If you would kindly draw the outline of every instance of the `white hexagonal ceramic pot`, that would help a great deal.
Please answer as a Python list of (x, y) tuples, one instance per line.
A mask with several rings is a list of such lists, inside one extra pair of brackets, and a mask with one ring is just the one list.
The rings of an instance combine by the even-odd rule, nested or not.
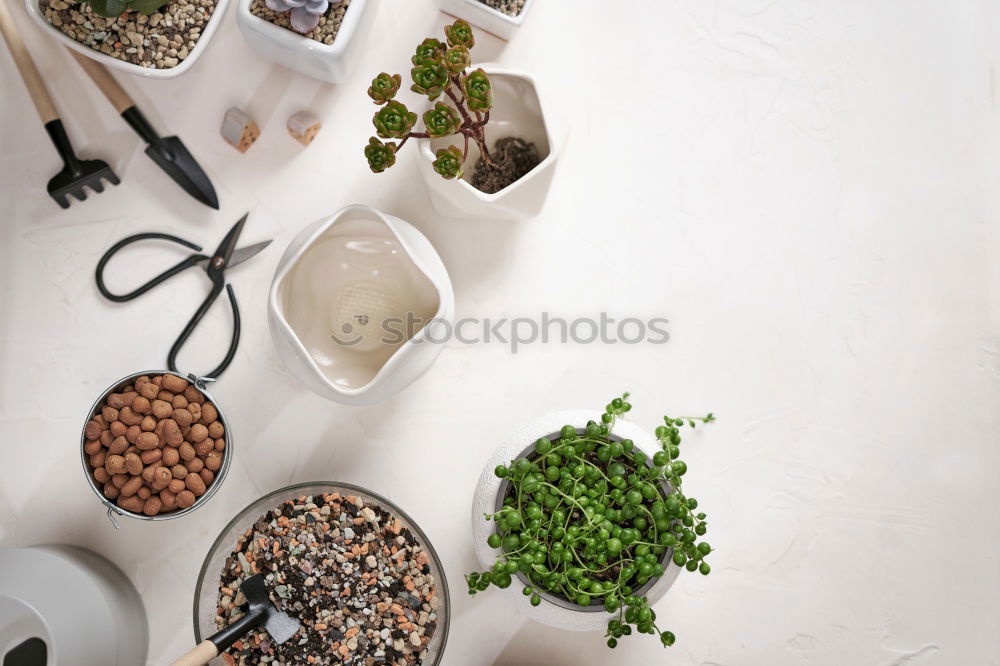
[(514, 136), (536, 143), (542, 162), (520, 179), (496, 193), (487, 194), (471, 186), (470, 179), (480, 154), (476, 145), (471, 143), (463, 180), (445, 180), (431, 168), (435, 151), (454, 143), (454, 137), (418, 140), (421, 157), (420, 171), (428, 188), (432, 203), (440, 212), (453, 217), (516, 220), (534, 217), (541, 211), (552, 179), (564, 135), (562, 128), (554, 132), (552, 113), (532, 76), (486, 63), (482, 67), (489, 76), (493, 87), (494, 103), (486, 130), (487, 140), (491, 146), (500, 138)]

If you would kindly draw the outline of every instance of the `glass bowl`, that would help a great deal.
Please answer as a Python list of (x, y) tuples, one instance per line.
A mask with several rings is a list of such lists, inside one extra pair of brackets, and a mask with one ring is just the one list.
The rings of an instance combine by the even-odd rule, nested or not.
[[(411, 531), (428, 555), (430, 572), (434, 578), (438, 596), (443, 601), (437, 610), (437, 627), (426, 649), (428, 654), (422, 663), (426, 666), (435, 666), (440, 663), (447, 641), (450, 622), (450, 599), (448, 585), (440, 559), (427, 536), (413, 520), (396, 504), (374, 492), (348, 483), (336, 482), (308, 482), (285, 487), (270, 493), (253, 502), (237, 514), (223, 529), (212, 545), (202, 565), (195, 590), (193, 615), (195, 639), (198, 643), (218, 631), (215, 622), (220, 578), (227, 558), (235, 548), (238, 540), (261, 516), (286, 501), (308, 495), (339, 492), (343, 495), (354, 495), (379, 506), (399, 519), (403, 526)], [(222, 663), (221, 657), (211, 663)]]

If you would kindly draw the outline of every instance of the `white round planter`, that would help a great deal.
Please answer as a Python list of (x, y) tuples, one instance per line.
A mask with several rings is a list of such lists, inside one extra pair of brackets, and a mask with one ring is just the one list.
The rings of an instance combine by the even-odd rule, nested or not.
[(253, 15), (250, 11), (251, 0), (238, 0), (237, 13), (237, 24), (248, 45), (260, 56), (287, 68), (317, 79), (333, 83), (339, 83), (346, 79), (361, 55), (365, 39), (371, 28), (377, 13), (378, 0), (351, 0), (332, 44), (327, 45)]
[(493, 87), (494, 103), (486, 129), (487, 142), (492, 146), (498, 139), (513, 136), (535, 143), (542, 158), (542, 162), (524, 176), (499, 192), (487, 194), (472, 186), (470, 180), (480, 154), (477, 145), (471, 143), (463, 180), (446, 180), (435, 172), (431, 165), (435, 158), (435, 151), (457, 142), (455, 137), (419, 140), (420, 159), (419, 170), (428, 188), (432, 204), (441, 212), (452, 217), (515, 220), (534, 217), (541, 211), (551, 182), (565, 132), (552, 130), (553, 117), (543, 95), (530, 75), (485, 63), (482, 67), (489, 76)]
[[(567, 424), (577, 427), (580, 432), (589, 420), (599, 421), (602, 409), (560, 411), (543, 416), (522, 426), (494, 452), (484, 467), (475, 491), (472, 509), (472, 524), (475, 549), (481, 567), (484, 571), (493, 565), (500, 550), (490, 548), (486, 540), (494, 530), (494, 523), (483, 519), (483, 513), (494, 513), (497, 509), (497, 500), (503, 481), (494, 475), (496, 465), (508, 464), (541, 437), (557, 438), (562, 427)], [(503, 590), (491, 587), (489, 592), (502, 594), (515, 609), (527, 615), (531, 619), (562, 630), (594, 631), (606, 629), (610, 615), (600, 606), (583, 607), (564, 603), (556, 603), (545, 598), (539, 606), (530, 606), (522, 593), (522, 586), (516, 578), (515, 583)], [(611, 434), (619, 438), (632, 440), (637, 448), (650, 456), (662, 449), (654, 436), (628, 421), (618, 420)], [(666, 558), (664, 575), (658, 578), (645, 593), (650, 605), (661, 599), (680, 574), (680, 568)]]
[[(328, 399), (353, 405), (370, 404), (383, 400), (409, 385), (428, 369), (440, 353), (454, 317), (454, 297), (450, 279), (442, 261), (426, 237), (407, 222), (367, 206), (353, 204), (307, 227), (293, 239), (281, 258), (272, 283), (268, 301), (268, 322), (275, 350), (293, 375), (311, 390)], [(369, 249), (382, 250), (383, 255), (403, 263), (410, 283), (385, 279), (394, 265), (384, 268), (374, 264), (356, 270), (339, 261), (322, 261), (309, 254), (312, 249), (346, 242), (358, 246), (367, 242)], [(391, 338), (394, 331), (403, 329), (402, 321), (411, 312), (419, 313), (423, 326), (400, 344), (388, 348), (379, 346), (380, 340)], [(344, 307), (363, 309), (366, 313), (356, 329), (343, 325)], [(388, 316), (395, 320), (386, 328), (376, 329), (371, 326), (383, 326)]]
[(479, 0), (439, 0), (439, 5), (444, 12), (467, 21), (505, 40), (510, 40), (521, 26), (534, 0), (527, 0), (518, 16), (510, 16), (490, 7)]
[(48, 21), (38, 6), (38, 0), (25, 0), (26, 9), (31, 18), (49, 34), (67, 47), (92, 59), (108, 67), (136, 75), (152, 79), (169, 79), (180, 75), (191, 69), (207, 48), (214, 34), (226, 15), (229, 0), (219, 0), (195, 45), (185, 59), (172, 68), (158, 69), (144, 67), (115, 58), (74, 40)]

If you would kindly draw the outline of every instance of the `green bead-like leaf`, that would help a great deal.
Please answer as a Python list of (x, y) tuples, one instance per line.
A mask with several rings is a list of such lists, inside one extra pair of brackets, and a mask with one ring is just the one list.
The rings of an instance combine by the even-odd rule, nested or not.
[(479, 68), (462, 78), (462, 88), (466, 97), (468, 108), (474, 111), (489, 111), (492, 107), (493, 99), (491, 82), (483, 69)]
[(415, 55), (411, 57), (412, 65), (420, 65), (426, 60), (435, 60), (439, 59), (445, 54), (446, 45), (436, 38), (427, 38), (417, 47)]
[(410, 89), (417, 93), (427, 95), (432, 102), (439, 97), (450, 82), (449, 73), (441, 61), (427, 59), (421, 64), (411, 69), (411, 76), (414, 82)]
[(448, 70), (454, 73), (459, 74), (465, 71), (472, 63), (471, 55), (467, 47), (459, 45), (449, 48), (445, 53), (443, 61)]
[(448, 136), (456, 133), (461, 123), (461, 118), (457, 110), (453, 107), (447, 104), (441, 102), (437, 102), (434, 108), (428, 111), (423, 114), (423, 121), (429, 136), (436, 138)]
[(370, 169), (375, 173), (380, 173), (395, 164), (395, 156), (397, 145), (395, 142), (391, 142), (383, 143), (373, 136), (364, 150)]
[(409, 111), (405, 105), (395, 100), (390, 100), (373, 116), (373, 123), (380, 138), (405, 138), (417, 120), (417, 114)]
[(464, 159), (462, 151), (456, 146), (452, 145), (447, 148), (439, 149), (436, 153), (436, 158), (433, 163), (433, 167), (436, 172), (446, 179), (462, 178), (463, 172), (462, 166)]
[(399, 74), (393, 75), (383, 72), (373, 79), (367, 94), (373, 99), (375, 104), (380, 105), (384, 104), (395, 96), (401, 85), (401, 77)]
[(470, 25), (465, 21), (461, 19), (457, 19), (453, 24), (445, 27), (445, 36), (450, 46), (463, 46), (469, 49), (473, 48), (475, 41), (474, 35)]

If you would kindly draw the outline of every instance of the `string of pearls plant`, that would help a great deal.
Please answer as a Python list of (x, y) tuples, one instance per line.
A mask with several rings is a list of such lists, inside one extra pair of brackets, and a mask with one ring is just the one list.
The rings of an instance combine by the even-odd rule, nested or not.
[(541, 604), (541, 589), (581, 606), (600, 604), (612, 616), (607, 623), (607, 645), (614, 648), (620, 638), (634, 632), (657, 635), (664, 647), (674, 644), (674, 633), (660, 629), (646, 596), (636, 595), (638, 589), (662, 575), (669, 563), (708, 575), (711, 569), (706, 559), (713, 549), (703, 538), (708, 529), (705, 513), (697, 511), (698, 501), (682, 492), (687, 465), (680, 459), (681, 429), (716, 420), (711, 413), (703, 417), (666, 417), (654, 433), (662, 449), (650, 458), (629, 440), (610, 437), (616, 420), (631, 409), (628, 392), (607, 405), (600, 422), (590, 421), (581, 434), (574, 425), (564, 425), (557, 439), (541, 438), (534, 443), (533, 453), (496, 467), (495, 475), (510, 482), (500, 511), (483, 516), (496, 524), (496, 531), (488, 536), (488, 546), (500, 551), (490, 571), (467, 573), (468, 592), (473, 595), (490, 587), (508, 588), (519, 573), (530, 582), (522, 590), (531, 605)]

